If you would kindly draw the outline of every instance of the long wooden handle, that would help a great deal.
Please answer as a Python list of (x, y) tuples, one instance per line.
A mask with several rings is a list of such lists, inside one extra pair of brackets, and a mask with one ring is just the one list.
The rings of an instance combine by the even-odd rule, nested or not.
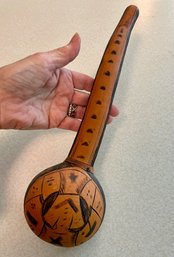
[(102, 138), (105, 128), (107, 122), (108, 116), (114, 95), (115, 90), (117, 86), (120, 73), (124, 57), (129, 39), (131, 31), (138, 16), (139, 12), (138, 7), (130, 5), (132, 6), (127, 7), (116, 28), (113, 34), (110, 39), (105, 51), (98, 70), (96, 76), (93, 87), (82, 123), (69, 154), (67, 158), (67, 161), (78, 164), (85, 168), (92, 167), (94, 163)]

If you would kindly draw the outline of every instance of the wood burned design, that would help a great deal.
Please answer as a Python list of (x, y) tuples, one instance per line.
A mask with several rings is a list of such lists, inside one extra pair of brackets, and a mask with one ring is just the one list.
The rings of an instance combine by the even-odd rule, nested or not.
[(99, 183), (90, 171), (93, 170), (93, 167), (107, 123), (110, 108), (112, 101), (118, 82), (124, 58), (132, 29), (138, 16), (139, 12), (137, 6), (129, 6), (125, 11), (108, 43), (96, 76), (92, 90), (88, 102), (83, 120), (72, 147), (68, 156), (65, 161), (59, 165), (54, 166), (42, 172), (34, 178), (27, 191), (24, 202), (25, 216), (30, 227), (37, 236), (50, 243), (62, 246), (73, 246), (81, 244), (91, 238), (99, 228), (103, 220), (105, 209), (105, 201), (103, 192)]
[(103, 192), (98, 182), (92, 173), (87, 172), (80, 168), (76, 167), (68, 167), (66, 168), (54, 170), (48, 173), (44, 173), (37, 177), (30, 185), (25, 198), (24, 209), (25, 207), (25, 216), (30, 227), (37, 236), (50, 243), (62, 246), (69, 246), (67, 247), (78, 245), (86, 241), (92, 237), (99, 228), (104, 216), (105, 208), (105, 201)]

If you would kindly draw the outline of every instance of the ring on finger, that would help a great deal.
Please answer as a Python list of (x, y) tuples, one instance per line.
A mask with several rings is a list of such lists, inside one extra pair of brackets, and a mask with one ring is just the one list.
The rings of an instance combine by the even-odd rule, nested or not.
[(77, 105), (73, 103), (72, 102), (69, 106), (67, 114), (69, 117), (75, 117), (77, 106)]

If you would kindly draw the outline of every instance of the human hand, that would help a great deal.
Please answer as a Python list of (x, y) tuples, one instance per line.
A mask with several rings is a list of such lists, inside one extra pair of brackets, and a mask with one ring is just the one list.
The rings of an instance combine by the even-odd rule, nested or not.
[[(88, 99), (94, 80), (89, 76), (63, 68), (66, 65), (73, 60), (78, 55), (80, 48), (80, 37), (76, 33), (68, 45), (54, 50), (42, 53), (37, 53), (23, 59), (12, 64), (0, 68), (0, 128), (5, 129), (37, 129), (62, 128), (77, 131), (79, 127), (84, 114)], [(69, 117), (67, 114), (69, 106), (72, 102), (77, 105), (75, 117)], [(118, 115), (118, 109), (113, 105), (109, 116), (108, 123), (112, 122), (112, 118)], [(88, 92), (82, 92), (81, 90), (84, 90)]]

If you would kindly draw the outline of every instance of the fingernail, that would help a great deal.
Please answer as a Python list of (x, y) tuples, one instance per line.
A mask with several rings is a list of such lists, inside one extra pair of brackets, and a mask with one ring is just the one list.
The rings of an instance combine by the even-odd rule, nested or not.
[(74, 41), (81, 40), (79, 34), (77, 33), (76, 32), (72, 38), (71, 38), (70, 42), (71, 44), (73, 40)]

